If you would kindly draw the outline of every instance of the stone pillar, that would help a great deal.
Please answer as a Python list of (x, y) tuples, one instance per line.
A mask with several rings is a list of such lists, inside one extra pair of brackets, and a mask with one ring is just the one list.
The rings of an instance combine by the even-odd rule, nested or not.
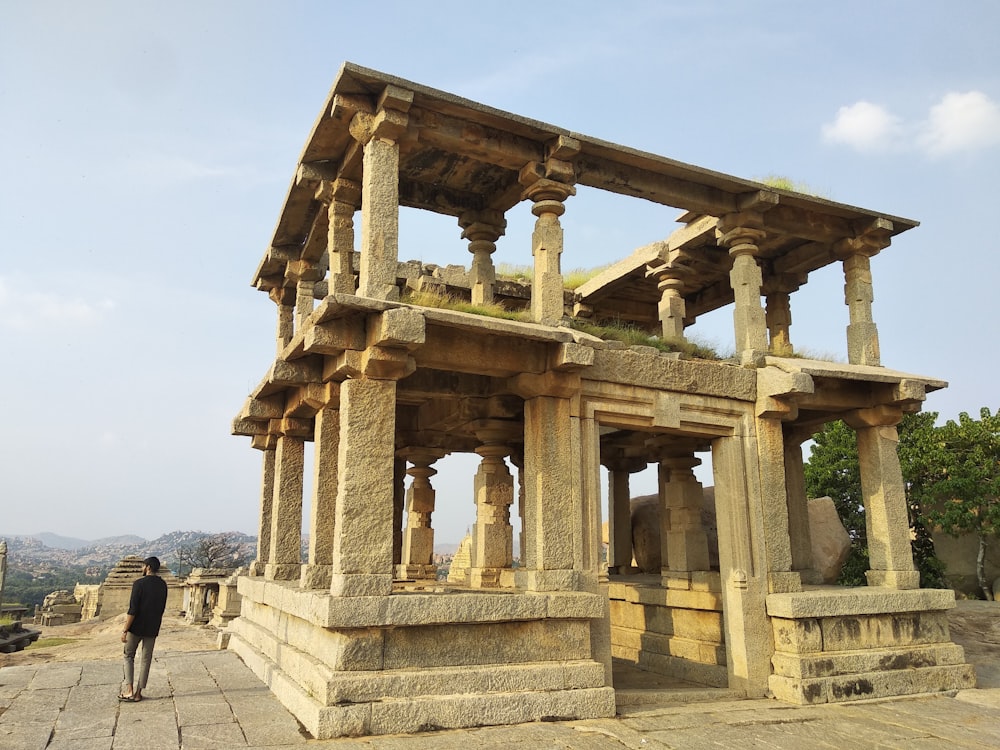
[(301, 570), (300, 586), (305, 589), (328, 589), (330, 585), (335, 523), (336, 498), (338, 482), (338, 474), (340, 415), (336, 405), (327, 405), (316, 413), (315, 424), (312, 501), (311, 505), (308, 562)]
[(403, 521), (406, 499), (405, 485), (406, 471), (406, 460), (398, 457), (393, 463), (393, 533), (392, 556), (393, 571), (397, 569), (402, 562), (403, 538)]
[(505, 233), (506, 221), (499, 211), (485, 210), (487, 211), (467, 211), (460, 216), (459, 223), (463, 230), (461, 238), (469, 240), (469, 250), (473, 255), (470, 273), (471, 302), (475, 305), (489, 304), (493, 302), (493, 289), (495, 281), (495, 270), (491, 255), (495, 252), (497, 239)]
[(790, 339), (791, 312), (790, 307), (790, 294), (786, 292), (775, 292), (767, 295), (765, 313), (766, 321), (770, 343), (769, 348), (771, 352), (780, 356), (790, 354), (793, 350)]
[(811, 438), (811, 432), (800, 433), (785, 426), (784, 433), (784, 457), (785, 481), (788, 511), (788, 519), (792, 570), (800, 572), (805, 583), (822, 583), (815, 573), (813, 560), (807, 496), (805, 487), (804, 466), (801, 445), (802, 441)]
[(407, 114), (413, 94), (389, 85), (382, 94), (376, 113), (358, 112), (352, 119), (349, 127), (352, 136), (363, 145), (361, 261), (358, 292), (359, 296), (387, 300), (398, 300), (396, 281), (398, 260), (399, 166), (399, 148), (397, 140), (405, 131), (408, 120)]
[(701, 464), (701, 460), (692, 456), (663, 458), (660, 462), (662, 499), (661, 504), (661, 558), (664, 570), (676, 575), (709, 570), (708, 539), (702, 522), (703, 488), (693, 474), (693, 468)]
[(765, 351), (767, 347), (767, 330), (764, 310), (761, 304), (762, 273), (756, 259), (760, 243), (766, 235), (762, 230), (750, 226), (737, 224), (742, 217), (734, 219), (727, 218), (719, 222), (722, 230), (721, 244), (728, 249), (733, 262), (730, 274), (730, 282), (734, 292), (735, 305), (734, 312), (734, 323), (737, 353), (752, 351)]
[(331, 182), (330, 198), (328, 207), (329, 227), (327, 238), (327, 250), (330, 269), (329, 294), (355, 294), (357, 288), (353, 265), (354, 239), (354, 215), (361, 202), (362, 187), (353, 181), (341, 178)]
[(658, 279), (658, 287), (661, 297), (658, 307), (658, 311), (663, 338), (667, 340), (682, 340), (684, 336), (684, 321), (686, 313), (686, 304), (682, 294), (684, 282), (679, 269), (667, 268), (660, 270), (654, 271)]
[(275, 455), (275, 472), (271, 524), (269, 557), (265, 569), (265, 577), (269, 580), (296, 580), (300, 579), (304, 456), (304, 439), (281, 433), (277, 439)]
[(401, 562), (397, 569), (397, 579), (437, 579), (437, 567), (434, 563), (434, 534), (431, 518), (435, 505), (435, 491), (429, 479), (437, 473), (430, 465), (447, 453), (441, 450), (415, 447), (406, 449), (403, 453), (413, 465), (405, 473), (410, 475), (413, 481), (406, 493), (407, 521), (402, 540)]
[(295, 308), (296, 290), (292, 288), (280, 288), (271, 291), (270, 295), (277, 307), (278, 314), (276, 336), (277, 351), (279, 355), (291, 340), (295, 331)]
[[(517, 511), (520, 523), (520, 531), (518, 535), (518, 549), (520, 562), (523, 564), (526, 558), (525, 545), (525, 481), (523, 448), (512, 448), (508, 458), (517, 471), (516, 487), (517, 491)], [(510, 585), (514, 585), (512, 580)]]
[(270, 547), (272, 508), (274, 496), (275, 456), (275, 450), (273, 444), (262, 449), (263, 461), (257, 547), (257, 555), (250, 567), (249, 574), (253, 576), (264, 576), (265, 568), (270, 559)]
[(904, 589), (919, 588), (919, 573), (913, 564), (909, 525), (902, 474), (897, 452), (898, 436), (896, 426), (903, 416), (899, 407), (880, 406), (856, 411), (844, 417), (844, 421), (856, 430), (861, 481), (865, 507), (867, 536), (871, 568), (866, 574), (868, 585)]
[(608, 520), (609, 528), (608, 573), (627, 574), (633, 572), (632, 560), (633, 556), (631, 510), (630, 474), (645, 468), (646, 464), (642, 459), (633, 459), (615, 458), (605, 463), (608, 470), (608, 493), (609, 507)]
[(575, 547), (582, 546), (582, 540), (577, 539), (582, 523), (579, 499), (573, 496), (573, 487), (580, 483), (574, 480), (574, 472), (579, 473), (579, 463), (568, 448), (577, 442), (570, 433), (574, 429), (570, 399), (543, 395), (527, 399), (524, 407), (525, 423), (524, 468), (525, 480), (525, 511), (524, 515), (525, 565), (514, 573), (519, 587), (537, 591), (578, 590), (581, 583), (574, 567)]
[(394, 453), (396, 386), (395, 380), (363, 379), (347, 379), (341, 384), (338, 489), (337, 493), (331, 593), (340, 596), (376, 596), (391, 594), (393, 557)]
[(501, 571), (512, 568), (513, 558), (513, 533), (510, 521), (510, 507), (513, 502), (513, 479), (503, 458), (510, 452), (505, 444), (509, 431), (509, 425), (502, 423), (493, 427), (485, 425), (475, 430), (477, 437), (482, 443), (475, 451), (483, 458), (474, 480), (474, 490), (476, 506), (476, 518), (472, 534), (471, 564), (469, 582), (471, 586), (479, 588), (497, 588), (500, 584)]
[(872, 316), (873, 288), (869, 256), (862, 253), (855, 253), (844, 259), (843, 264), (845, 279), (845, 302), (849, 308), (849, 324), (847, 328), (848, 357), (849, 363), (854, 364), (880, 366), (880, 352), (877, 328)]
[[(521, 171), (520, 180), (526, 187), (522, 198), (533, 200), (532, 213), (537, 217), (532, 238), (532, 252), (534, 259), (534, 275), (532, 285), (531, 313), (534, 321), (552, 326), (564, 317), (564, 293), (560, 262), (560, 258), (563, 248), (563, 232), (559, 219), (565, 210), (564, 201), (576, 192), (573, 186), (548, 177), (553, 164), (547, 163), (544, 168), (537, 164), (529, 164)], [(559, 174), (564, 179), (572, 174), (572, 165), (567, 165), (567, 169)]]

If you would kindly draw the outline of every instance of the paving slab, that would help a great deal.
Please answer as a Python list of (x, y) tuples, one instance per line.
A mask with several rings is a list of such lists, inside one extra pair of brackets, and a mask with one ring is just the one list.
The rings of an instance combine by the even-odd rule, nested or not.
[(768, 700), (726, 700), (716, 703), (627, 705), (618, 718), (453, 730), (407, 735), (315, 740), (303, 735), (300, 725), (232, 651), (156, 654), (149, 683), (139, 704), (117, 702), (121, 672), (120, 661), (68, 663), (43, 676), (46, 668), (5, 668), (0, 671), (0, 748), (7, 750), (196, 750), (203, 748), (224, 748), (320, 750), (509, 750), (514, 747), (560, 750), (695, 750), (719, 747), (828, 750), (847, 748), (1000, 748), (1000, 689), (962, 691), (954, 696), (945, 695), (817, 706), (793, 706)]

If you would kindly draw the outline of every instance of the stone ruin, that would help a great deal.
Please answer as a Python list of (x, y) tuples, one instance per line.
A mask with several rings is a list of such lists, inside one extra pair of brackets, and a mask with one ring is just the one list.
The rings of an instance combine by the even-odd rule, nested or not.
[[(883, 367), (872, 309), (871, 259), (917, 222), (767, 186), (581, 135), (345, 63), (305, 144), (274, 233), (252, 280), (277, 306), (277, 355), (233, 422), (233, 433), (248, 436), (263, 457), (258, 558), (237, 585), (243, 605), (229, 644), (316, 737), (412, 732), (425, 729), (614, 715), (617, 673), (631, 666), (739, 694), (807, 704), (966, 688), (975, 675), (949, 634), (946, 612), (955, 602), (949, 590), (922, 590), (913, 564), (895, 425), (945, 382)], [(820, 584), (811, 555), (801, 444), (837, 418), (856, 429), (871, 556), (868, 586), (848, 589)], [(572, 292), (562, 287), (563, 228), (579, 185), (681, 209), (680, 227), (664, 240), (639, 248)], [(434, 462), (455, 452), (479, 454), (482, 462), (470, 487), (476, 508), (467, 581), (433, 583)], [(791, 298), (815, 271), (834, 263), (844, 270), (847, 364), (792, 357)], [(472, 255), (471, 268), (452, 279), (398, 262), (400, 206), (452, 216)], [(625, 321), (668, 342), (683, 342), (700, 317), (723, 306), (732, 309), (736, 357), (720, 361), (609, 341), (581, 330), (581, 322)], [(629, 475), (650, 466), (658, 467), (662, 557), (659, 573), (637, 576), (632, 568)], [(503, 248), (502, 257), (515, 262), (531, 251), (535, 268), (530, 286), (497, 280), (493, 257), (511, 211), (536, 217), (530, 248)], [(406, 293), (425, 286), (524, 313), (518, 321), (416, 304)], [(696, 453), (711, 451), (719, 564), (709, 560)], [(314, 450), (308, 560), (301, 562), (305, 444)], [(521, 517), (521, 565), (513, 567), (511, 509)], [(608, 560), (601, 557), (602, 516), (610, 522)], [(602, 496), (601, 466), (610, 473)]]
[[(85, 620), (97, 617), (108, 618), (127, 612), (133, 582), (142, 576), (143, 558), (136, 555), (128, 555), (121, 559), (108, 574), (102, 584), (79, 584), (74, 588), (73, 596), (81, 609), (80, 618)], [(165, 566), (160, 568), (159, 575), (168, 585), (167, 614), (178, 614), (183, 610), (184, 584)]]
[(82, 618), (83, 603), (77, 600), (73, 592), (66, 590), (57, 590), (45, 596), (40, 607), (36, 605), (34, 616), (34, 623), (46, 626), (55, 626), (80, 622)]

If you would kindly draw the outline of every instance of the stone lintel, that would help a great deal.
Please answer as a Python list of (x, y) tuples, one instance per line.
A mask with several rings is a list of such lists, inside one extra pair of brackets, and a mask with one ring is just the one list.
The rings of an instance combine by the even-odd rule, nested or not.
[(952, 609), (955, 605), (954, 591), (946, 589), (924, 589), (902, 590), (890, 588), (859, 587), (849, 589), (833, 588), (795, 592), (769, 594), (766, 598), (767, 614), (772, 617), (796, 619), (850, 615), (872, 615), (908, 612), (919, 612)]

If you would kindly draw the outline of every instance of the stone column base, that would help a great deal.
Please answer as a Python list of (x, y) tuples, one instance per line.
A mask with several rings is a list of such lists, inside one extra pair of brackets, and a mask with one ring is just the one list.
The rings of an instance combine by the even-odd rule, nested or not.
[(866, 571), (867, 582), (869, 587), (883, 587), (908, 590), (911, 589), (919, 589), (919, 571), (913, 570), (889, 570), (885, 571), (873, 570)]
[(335, 596), (348, 597), (377, 596), (385, 596), (391, 593), (392, 587), (392, 574), (348, 574), (334, 573), (331, 577), (330, 593)]
[(401, 580), (437, 580), (437, 565), (401, 564), (396, 566), (395, 578)]
[(308, 564), (302, 566), (300, 577), (300, 587), (303, 589), (309, 589), (328, 590), (331, 584), (332, 565)]
[(264, 567), (264, 578), (267, 580), (285, 580), (290, 581), (300, 579), (302, 565), (299, 563), (267, 563)]

